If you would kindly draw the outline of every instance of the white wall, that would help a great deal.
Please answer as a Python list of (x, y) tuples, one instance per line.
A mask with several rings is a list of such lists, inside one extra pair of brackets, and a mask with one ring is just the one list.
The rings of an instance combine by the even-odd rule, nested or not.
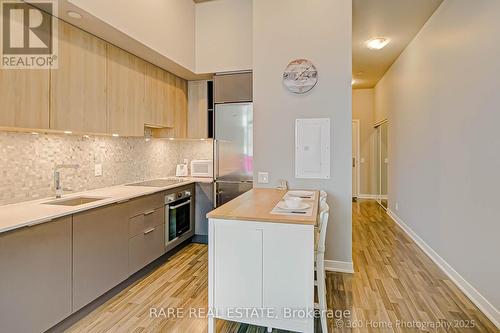
[(73, 4), (149, 47), (189, 70), (195, 72), (195, 6), (193, 1), (183, 0), (147, 0), (135, 1), (129, 0), (113, 1), (91, 0), (68, 0)]
[(352, 89), (352, 118), (360, 120), (360, 157), (363, 161), (358, 164), (360, 168), (360, 195), (373, 195), (377, 194), (377, 182), (376, 149), (375, 145), (376, 139), (376, 132), (374, 128), (374, 89)]
[(210, 73), (243, 70), (247, 70), (252, 68), (252, 0), (218, 0), (199, 3), (196, 6), (196, 69), (197, 73)]
[[(498, 256), (500, 252), (500, 220), (498, 210), (500, 155), (499, 151), (500, 97), (498, 90), (500, 86), (500, 19), (500, 1), (446, 0), (376, 86), (376, 95), (381, 97), (376, 107), (387, 111), (389, 122), (389, 154), (391, 162), (389, 168), (389, 207), (433, 249), (498, 310), (489, 312), (499, 321), (500, 297), (500, 266)], [(395, 210), (395, 203), (399, 203), (399, 210)]]
[[(254, 144), (255, 172), (254, 179), (256, 186), (276, 187), (278, 178), (288, 179), (291, 188), (319, 188), (327, 190), (333, 212), (328, 229), (326, 259), (347, 262), (352, 262), (351, 237), (351, 151), (352, 114), (351, 105), (351, 38), (352, 4), (350, 0), (308, 0), (306, 6), (303, 0), (254, 0), (253, 11), (253, 27), (254, 107)], [(308, 118), (327, 117), (331, 119), (331, 180), (312, 180), (294, 179), (294, 123), (296, 118)], [(301, 95), (294, 94), (286, 90), (282, 83), (282, 72), (290, 61), (297, 58), (305, 58), (310, 60), (317, 66), (319, 79), (315, 88), (308, 93)], [(257, 171), (268, 171), (270, 175), (270, 184), (257, 184)]]

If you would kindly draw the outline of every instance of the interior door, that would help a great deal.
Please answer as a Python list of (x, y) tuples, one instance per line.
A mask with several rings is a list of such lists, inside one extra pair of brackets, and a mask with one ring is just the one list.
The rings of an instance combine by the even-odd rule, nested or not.
[(377, 191), (377, 202), (381, 205), (387, 210), (388, 202), (387, 198), (388, 192), (388, 165), (389, 161), (388, 152), (388, 126), (386, 121), (376, 127), (376, 161)]
[(359, 171), (358, 173), (359, 167), (359, 120), (353, 120), (352, 125), (352, 195), (353, 199), (357, 198), (359, 194)]
[(380, 187), (381, 191), (380, 196), (380, 201), (383, 207), (387, 210), (388, 204), (388, 166), (389, 162), (388, 149), (388, 126), (387, 121), (380, 126), (381, 157), (381, 172), (380, 179), (381, 183)]
[(215, 115), (216, 162), (215, 169), (215, 175), (217, 180), (233, 181), (252, 181), (253, 177), (253, 109), (251, 103), (232, 103), (230, 104), (220, 104), (216, 106)]

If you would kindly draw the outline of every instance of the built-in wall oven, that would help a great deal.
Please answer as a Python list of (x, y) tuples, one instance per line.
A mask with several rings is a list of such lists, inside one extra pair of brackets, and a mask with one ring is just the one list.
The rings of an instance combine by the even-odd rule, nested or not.
[(192, 186), (174, 189), (170, 192), (166, 192), (165, 199), (165, 245), (167, 251), (173, 248), (180, 243), (194, 235), (194, 191)]

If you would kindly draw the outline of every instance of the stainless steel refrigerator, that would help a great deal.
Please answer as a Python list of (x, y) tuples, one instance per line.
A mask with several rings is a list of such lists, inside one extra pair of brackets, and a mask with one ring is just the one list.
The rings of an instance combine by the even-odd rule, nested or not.
[(243, 193), (249, 190), (253, 187), (253, 104), (250, 102), (226, 103), (215, 105), (215, 128), (214, 132), (215, 144), (214, 154), (215, 161), (214, 165), (215, 177), (215, 203), (217, 207), (233, 199)]

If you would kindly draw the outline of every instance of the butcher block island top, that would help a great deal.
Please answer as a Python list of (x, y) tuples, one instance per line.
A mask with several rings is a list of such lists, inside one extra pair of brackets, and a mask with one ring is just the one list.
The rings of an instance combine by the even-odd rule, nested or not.
[(285, 195), (287, 190), (272, 189), (266, 188), (254, 188), (212, 211), (207, 214), (207, 218), (212, 219), (221, 219), (281, 223), (299, 224), (308, 225), (314, 225), (317, 219), (319, 195), (318, 191), (311, 191), (315, 193), (314, 201), (310, 201), (313, 205), (313, 210), (311, 216), (298, 215), (283, 215), (271, 214), (272, 210)]

